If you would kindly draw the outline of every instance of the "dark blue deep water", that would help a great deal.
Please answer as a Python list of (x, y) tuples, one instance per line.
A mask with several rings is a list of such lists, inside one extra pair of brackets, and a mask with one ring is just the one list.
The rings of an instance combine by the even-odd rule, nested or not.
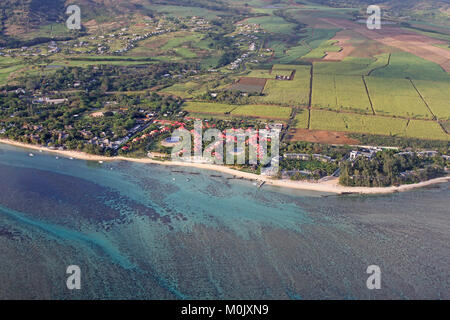
[[(375, 196), (338, 196), (265, 187), (258, 189), (251, 182), (230, 180), (228, 176), (213, 172), (187, 168), (183, 169), (125, 162), (99, 163), (65, 158), (43, 153), (35, 153), (35, 157), (28, 157), (29, 151), (0, 144), (0, 299), (301, 299), (364, 299), (419, 298), (450, 299), (450, 184), (443, 184), (407, 193)], [(77, 264), (82, 269), (82, 289), (70, 292), (66, 286), (66, 267)], [(370, 265), (379, 265), (382, 271), (382, 289), (373, 291), (368, 290), (366, 269)]]

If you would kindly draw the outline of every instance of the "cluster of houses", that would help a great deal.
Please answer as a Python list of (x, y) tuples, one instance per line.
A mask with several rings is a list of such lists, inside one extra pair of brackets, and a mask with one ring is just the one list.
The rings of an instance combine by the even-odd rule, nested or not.
[(39, 98), (34, 98), (32, 101), (33, 104), (50, 104), (55, 105), (62, 104), (68, 102), (68, 98), (52, 99), (48, 97), (37, 97)]
[(46, 56), (46, 54), (42, 54), (42, 50), (39, 48), (37, 48), (24, 46), (19, 49), (19, 51), (11, 49), (4, 50), (7, 48), (3, 47), (0, 47), (0, 56), (9, 57), (13, 55), (17, 52), (20, 52), (20, 56), (30, 57), (31, 56), (37, 56), (41, 55), (42, 56)]
[(81, 133), (85, 139), (89, 139), (86, 143), (94, 145), (107, 149), (111, 149), (115, 151), (122, 147), (123, 151), (128, 149), (128, 147), (123, 145), (128, 143), (131, 139), (134, 136), (148, 128), (152, 122), (148, 122), (146, 123), (142, 123), (138, 124), (128, 131), (127, 135), (121, 138), (114, 141), (106, 137), (106, 135), (103, 131), (98, 138), (97, 136), (92, 137), (92, 133), (89, 131), (84, 131), (86, 132), (81, 131)]
[[(266, 32), (257, 24), (237, 24), (237, 30), (236, 34), (230, 36), (231, 38), (242, 37), (236, 43), (243, 43), (243, 45), (248, 44), (248, 51), (243, 54), (229, 65), (227, 69), (234, 70), (239, 68), (241, 64), (245, 62), (250, 56), (252, 56), (257, 49), (259, 36), (255, 34), (261, 33), (263, 34)], [(258, 63), (259, 61), (255, 59), (249, 61), (253, 63)]]
[(173, 32), (175, 30), (171, 29), (167, 29), (165, 30), (159, 30), (152, 32), (146, 33), (142, 35), (134, 34), (133, 33), (132, 38), (127, 37), (123, 37), (127, 42), (124, 48), (116, 50), (113, 53), (119, 54), (124, 53), (129, 51), (135, 47), (137, 42), (145, 40), (149, 38), (167, 33)]
[(230, 70), (234, 70), (238, 69), (241, 65), (242, 64), (251, 56), (251, 52), (248, 52), (243, 54), (229, 65), (228, 69)]
[(359, 158), (362, 157), (370, 160), (374, 158), (378, 152), (382, 151), (384, 149), (373, 147), (375, 148), (362, 148), (359, 150), (355, 150), (351, 151), (349, 157), (350, 161), (355, 161)]
[(209, 30), (211, 27), (208, 21), (205, 19), (201, 17), (193, 16), (187, 24), (191, 27), (190, 31), (196, 32), (197, 31), (202, 31)]
[(236, 25), (238, 34), (247, 35), (245, 34), (250, 35), (256, 33), (265, 33), (263, 29), (261, 28), (259, 24), (248, 24), (240, 23)]
[[(154, 138), (162, 134), (173, 132), (172, 131), (177, 128), (184, 128), (186, 124), (178, 121), (162, 120), (154, 120), (149, 122), (144, 126), (139, 126), (138, 132), (132, 134), (133, 137), (136, 133), (141, 132), (148, 128), (152, 124), (160, 125), (157, 130), (153, 130), (140, 136), (133, 139), (132, 142), (135, 143), (145, 140), (149, 138)], [(120, 148), (124, 151), (130, 150), (130, 145), (125, 145)], [(128, 142), (131, 137), (129, 137), (122, 145)], [(129, 132), (132, 133), (132, 131)]]
[(280, 75), (276, 75), (275, 80), (285, 81), (289, 81), (293, 80), (293, 78), (292, 74), (288, 76)]
[(331, 162), (335, 162), (336, 160), (331, 158), (331, 157), (320, 154), (314, 154), (294, 153), (283, 154), (283, 158), (289, 160), (294, 160), (309, 161), (316, 160), (327, 163)]
[(49, 45), (48, 46), (48, 53), (51, 54), (55, 54), (60, 52), (61, 50), (58, 46), (55, 41), (51, 41)]

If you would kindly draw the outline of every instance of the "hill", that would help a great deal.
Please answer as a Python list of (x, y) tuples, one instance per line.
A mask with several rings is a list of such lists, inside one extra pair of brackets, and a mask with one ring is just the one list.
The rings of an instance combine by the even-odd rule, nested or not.
[(199, 7), (220, 11), (224, 11), (229, 10), (229, 6), (221, 0), (113, 0), (7, 0), (0, 1), (0, 39), (13, 38), (21, 38), (45, 25), (64, 22), (67, 17), (65, 13), (65, 8), (71, 4), (75, 4), (81, 7), (83, 21), (94, 19), (108, 20), (120, 15), (132, 14), (137, 13), (149, 15), (153, 14), (152, 5), (169, 5)]

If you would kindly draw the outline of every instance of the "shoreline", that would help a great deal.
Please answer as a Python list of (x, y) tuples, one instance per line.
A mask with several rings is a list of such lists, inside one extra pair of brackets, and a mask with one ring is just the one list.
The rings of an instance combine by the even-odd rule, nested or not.
[(78, 151), (60, 150), (53, 150), (46, 147), (27, 144), (7, 139), (0, 139), (0, 144), (4, 144), (35, 151), (51, 153), (66, 157), (80, 160), (109, 162), (120, 161), (128, 161), (137, 163), (150, 164), (179, 167), (188, 167), (219, 172), (237, 177), (258, 182), (264, 182), (265, 185), (286, 188), (308, 191), (312, 191), (335, 194), (362, 194), (366, 195), (373, 194), (387, 194), (407, 191), (428, 186), (435, 184), (449, 182), (450, 176), (447, 176), (426, 181), (415, 184), (386, 187), (376, 187), (372, 188), (366, 187), (348, 187), (339, 185), (338, 177), (327, 181), (317, 183), (285, 180), (277, 180), (251, 173), (244, 172), (224, 166), (212, 164), (182, 162), (166, 161), (161, 161), (150, 159), (129, 158), (121, 156), (111, 157), (93, 155)]

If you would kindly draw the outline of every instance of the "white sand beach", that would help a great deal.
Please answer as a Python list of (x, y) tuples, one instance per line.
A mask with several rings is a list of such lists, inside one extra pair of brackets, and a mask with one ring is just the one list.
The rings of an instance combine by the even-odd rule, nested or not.
[(210, 164), (187, 162), (165, 161), (160, 161), (147, 158), (140, 159), (136, 158), (129, 158), (120, 156), (114, 157), (98, 156), (76, 151), (60, 150), (55, 150), (45, 147), (27, 144), (6, 139), (0, 139), (0, 143), (6, 144), (27, 149), (57, 154), (57, 155), (80, 160), (109, 162), (114, 161), (128, 161), (140, 163), (155, 164), (168, 166), (189, 167), (219, 172), (235, 176), (236, 177), (265, 183), (267, 185), (279, 187), (328, 193), (341, 194), (383, 194), (399, 192), (403, 192), (431, 185), (450, 181), (450, 176), (443, 177), (415, 184), (379, 188), (357, 187), (348, 187), (339, 185), (339, 178), (333, 178), (326, 181), (318, 183), (286, 180), (278, 180), (268, 177), (250, 173), (243, 172), (226, 166)]

